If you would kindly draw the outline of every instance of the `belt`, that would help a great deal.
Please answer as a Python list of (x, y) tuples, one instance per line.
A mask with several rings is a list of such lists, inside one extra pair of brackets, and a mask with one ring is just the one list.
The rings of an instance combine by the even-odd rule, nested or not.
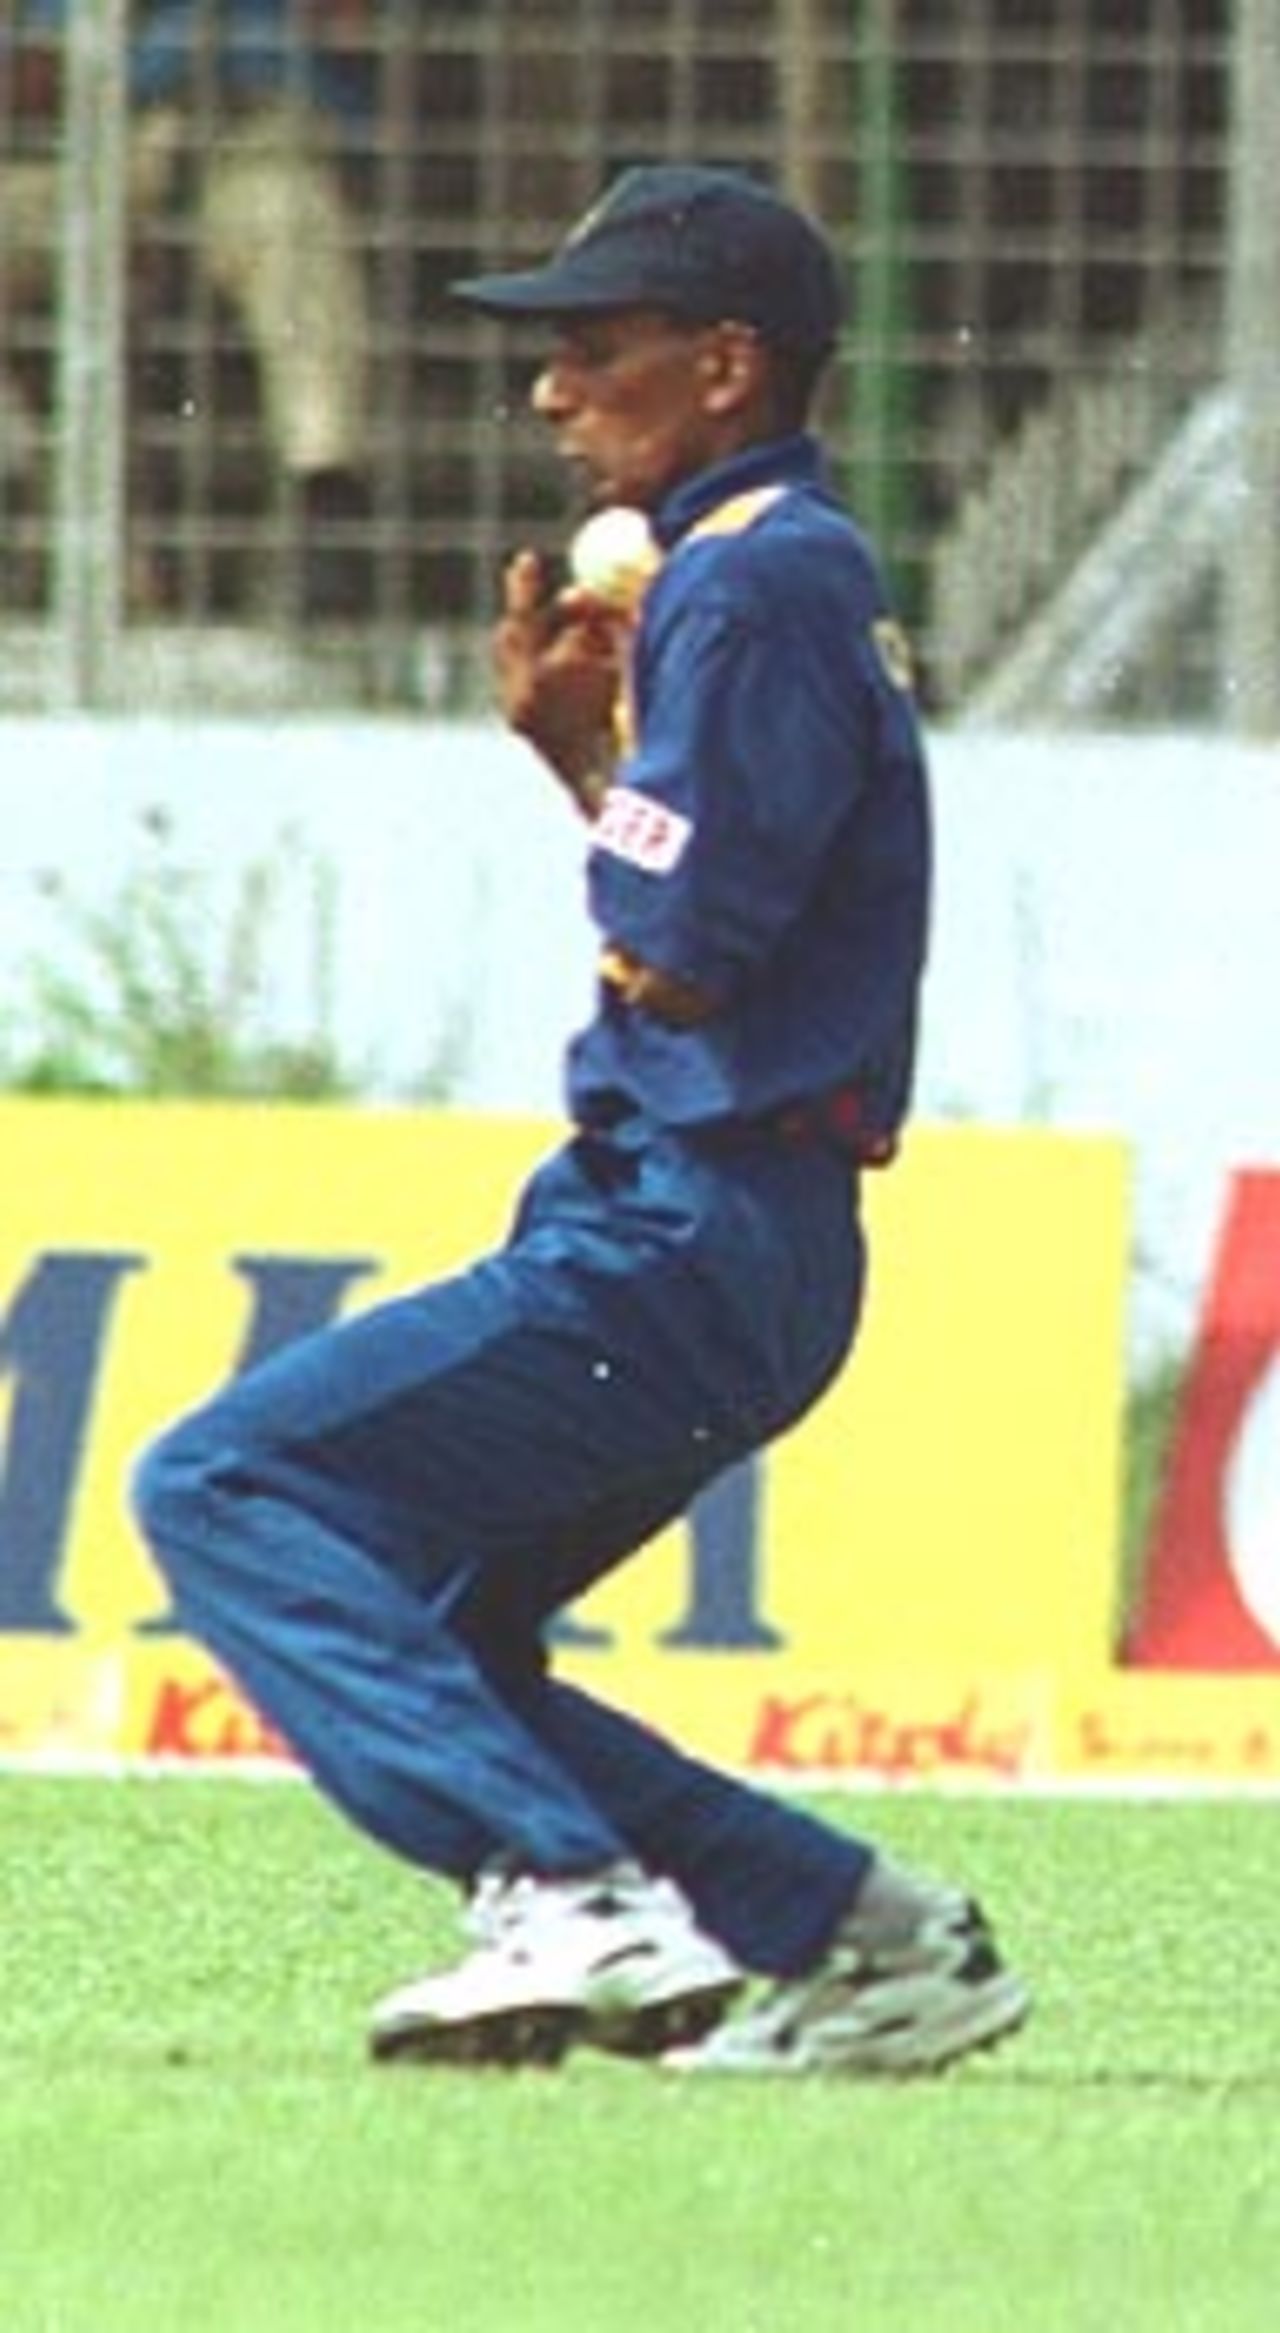
[(710, 1148), (732, 1149), (765, 1141), (796, 1149), (825, 1147), (837, 1151), (862, 1168), (885, 1168), (897, 1154), (898, 1135), (869, 1124), (864, 1093), (852, 1084), (784, 1105), (774, 1111), (683, 1130), (694, 1140)]
[[(706, 1150), (730, 1150), (769, 1141), (789, 1148), (826, 1147), (842, 1153), (860, 1167), (885, 1168), (898, 1153), (898, 1134), (869, 1125), (863, 1090), (851, 1084), (787, 1104), (772, 1112), (674, 1128), (679, 1135)], [(633, 1104), (620, 1095), (598, 1095), (579, 1118), (579, 1132), (589, 1137), (594, 1133), (616, 1140), (620, 1129), (630, 1121), (638, 1127), (644, 1123)]]
[(857, 1086), (849, 1085), (791, 1103), (758, 1119), (744, 1122), (748, 1131), (760, 1131), (787, 1146), (800, 1148), (825, 1145), (847, 1154), (860, 1165), (872, 1168), (887, 1166), (898, 1152), (897, 1134), (868, 1124), (865, 1096)]

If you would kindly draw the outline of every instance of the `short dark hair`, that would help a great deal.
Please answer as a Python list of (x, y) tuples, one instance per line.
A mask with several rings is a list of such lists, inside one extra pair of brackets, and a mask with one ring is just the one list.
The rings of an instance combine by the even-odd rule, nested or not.
[(770, 363), (770, 377), (775, 412), (780, 431), (787, 433), (802, 428), (809, 418), (829, 361), (829, 351), (814, 352), (783, 345), (767, 344)]

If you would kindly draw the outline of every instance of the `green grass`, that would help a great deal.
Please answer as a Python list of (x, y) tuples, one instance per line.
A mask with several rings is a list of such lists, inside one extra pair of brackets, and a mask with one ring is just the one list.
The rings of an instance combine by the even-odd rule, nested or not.
[(943, 2080), (898, 2088), (808, 2084), (689, 2087), (652, 2069), (580, 2054), (555, 2074), (379, 2072), (363, 2063), (363, 2010), (385, 1986), (452, 1947), (452, 1901), (364, 1848), (302, 1790), (176, 1780), (113, 1783), (0, 1778), (0, 2322), (7, 2333), (882, 2333), (1272, 2333), (1280, 2304), (1280, 2212), (1275, 2183), (1280, 2061), (1274, 1807), (1239, 1803), (1137, 1804), (910, 1798), (823, 1801), (826, 1812), (973, 1883), (989, 1898), (1039, 1998), (1025, 2036)]

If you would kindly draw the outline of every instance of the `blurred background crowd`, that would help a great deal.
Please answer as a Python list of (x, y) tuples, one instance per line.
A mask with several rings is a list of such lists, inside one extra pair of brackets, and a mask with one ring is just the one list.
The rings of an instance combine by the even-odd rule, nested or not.
[[(920, 640), (930, 710), (1018, 717), (1026, 705), (1111, 719), (1215, 721), (1221, 714), (1242, 385), (1265, 356), (1249, 193), (1267, 163), (1249, 117), (1276, 43), (1255, 0), (423, 0), (2, 0), (0, 21), (0, 703), (155, 701), (468, 705), (476, 701), (498, 563), (514, 541), (560, 539), (563, 489), (523, 408), (530, 352), (447, 302), (452, 277), (542, 251), (617, 167), (666, 156), (738, 164), (772, 178), (822, 213), (847, 261), (852, 317), (824, 421)], [(1084, 637), (1070, 594), (1094, 583)], [(1107, 619), (1120, 645), (1089, 662)]]

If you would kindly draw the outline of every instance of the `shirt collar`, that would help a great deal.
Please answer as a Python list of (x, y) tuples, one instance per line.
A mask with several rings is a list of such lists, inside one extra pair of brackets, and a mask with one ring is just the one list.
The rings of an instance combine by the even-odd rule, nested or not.
[(804, 432), (758, 443), (684, 480), (672, 490), (652, 515), (653, 532), (663, 550), (668, 550), (698, 521), (733, 496), (769, 485), (826, 485), (826, 468), (821, 446), (811, 434)]

